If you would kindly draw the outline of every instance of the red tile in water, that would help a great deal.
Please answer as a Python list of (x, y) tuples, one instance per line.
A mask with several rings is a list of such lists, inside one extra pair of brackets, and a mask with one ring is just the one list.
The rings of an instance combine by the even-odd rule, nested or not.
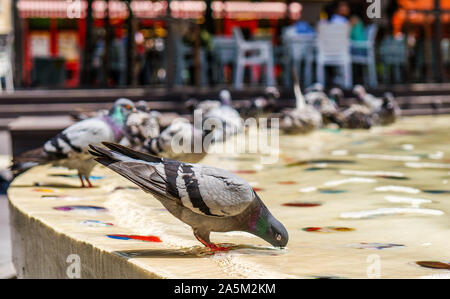
[(133, 235), (115, 234), (111, 234), (113, 235), (108, 235), (108, 237), (117, 239), (121, 239), (125, 240), (130, 239), (139, 240), (149, 242), (162, 242), (162, 241), (159, 237), (155, 236), (147, 236)]
[(322, 203), (312, 202), (293, 202), (289, 203), (286, 203), (282, 204), (283, 206), (296, 207), (314, 207), (322, 205), (320, 204)]
[(423, 267), (437, 269), (445, 269), (450, 270), (450, 263), (446, 262), (432, 261), (418, 261), (415, 263)]
[(329, 233), (333, 231), (344, 232), (354, 231), (356, 229), (347, 227), (341, 227), (327, 226), (325, 227), (307, 227), (303, 228), (304, 231), (309, 232), (320, 232)]
[(321, 227), (307, 227), (302, 230), (304, 230), (310, 232), (314, 231), (318, 231), (321, 230)]
[(297, 184), (297, 182), (293, 181), (282, 181), (278, 182), (278, 184), (285, 185), (290, 185)]

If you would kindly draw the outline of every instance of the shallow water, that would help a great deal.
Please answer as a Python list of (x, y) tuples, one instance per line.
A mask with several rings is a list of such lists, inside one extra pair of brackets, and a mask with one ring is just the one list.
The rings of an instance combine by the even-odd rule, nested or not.
[[(37, 180), (35, 169), (16, 180), (15, 185), (25, 185), (38, 180), (43, 190), (38, 191), (23, 187), (15, 188), (36, 194), (33, 203), (27, 203), (27, 208), (43, 210), (42, 217), (65, 232), (102, 247), (145, 268), (162, 270), (166, 277), (251, 278), (299, 277), (304, 278), (331, 277), (366, 278), (389, 278), (446, 277), (450, 274), (444, 265), (450, 261), (450, 157), (450, 116), (404, 118), (392, 126), (375, 128), (369, 131), (324, 129), (305, 136), (281, 136), (279, 161), (274, 164), (262, 164), (258, 154), (210, 154), (201, 163), (228, 169), (249, 181), (272, 212), (286, 227), (289, 233), (289, 243), (286, 249), (274, 249), (262, 240), (244, 232), (212, 233), (212, 242), (235, 244), (228, 252), (211, 254), (203, 249), (193, 236), (190, 228), (169, 214), (158, 202), (142, 191), (123, 187), (134, 185), (103, 167), (97, 167), (92, 175), (104, 177), (94, 182), (100, 188), (88, 189), (65, 188), (61, 186), (80, 183), (76, 179), (61, 175), (61, 168), (48, 168), (49, 176), (42, 176), (42, 167)], [(83, 214), (83, 210), (73, 211), (56, 211), (53, 207), (71, 205), (102, 206), (107, 212)], [(107, 238), (107, 234), (128, 234), (159, 237), (162, 241), (158, 243)], [(55, 188), (55, 193), (76, 197), (77, 201), (44, 198), (43, 188)], [(115, 225), (103, 227), (80, 225), (86, 219), (100, 220)], [(434, 265), (423, 261), (444, 262), (440, 269), (420, 266), (418, 260), (423, 265)]]

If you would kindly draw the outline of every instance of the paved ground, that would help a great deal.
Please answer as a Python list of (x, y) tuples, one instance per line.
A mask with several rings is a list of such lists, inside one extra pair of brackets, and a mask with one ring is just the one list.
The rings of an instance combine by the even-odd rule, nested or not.
[(11, 260), (11, 252), (10, 233), (9, 224), (8, 209), (7, 200), (6, 196), (0, 196), (0, 278), (11, 278), (15, 276), (15, 271), (12, 265)]

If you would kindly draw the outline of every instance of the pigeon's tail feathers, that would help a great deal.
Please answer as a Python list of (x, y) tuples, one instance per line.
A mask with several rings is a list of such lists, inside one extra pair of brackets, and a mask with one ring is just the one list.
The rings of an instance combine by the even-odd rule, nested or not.
[(38, 163), (34, 162), (18, 162), (20, 163), (15, 163), (11, 165), (8, 169), (12, 172), (14, 178), (30, 169), (35, 166), (39, 165)]
[(43, 147), (41, 147), (26, 152), (17, 156), (13, 158), (13, 164), (8, 168), (16, 175), (22, 173), (31, 168), (35, 166), (45, 164), (50, 162), (59, 158), (65, 158), (59, 156), (55, 154), (50, 154), (45, 151)]
[[(91, 145), (89, 152), (94, 156), (96, 161), (102, 164), (136, 184), (145, 191), (157, 196), (170, 197), (172, 195), (167, 193), (167, 182), (155, 169), (162, 160), (159, 158), (144, 154), (113, 143), (105, 143), (103, 144), (109, 148), (107, 148)], [(144, 158), (148, 160), (143, 161)]]
[[(101, 143), (113, 152), (109, 152), (113, 157), (116, 161), (119, 160), (125, 161), (130, 159), (141, 160), (146, 162), (157, 163), (161, 163), (163, 162), (161, 158), (148, 154), (134, 150), (116, 143), (106, 142)], [(103, 150), (103, 154), (105, 154), (105, 149), (102, 149), (98, 147), (94, 147), (96, 149), (101, 151)], [(94, 146), (90, 146), (92, 150), (93, 147)]]

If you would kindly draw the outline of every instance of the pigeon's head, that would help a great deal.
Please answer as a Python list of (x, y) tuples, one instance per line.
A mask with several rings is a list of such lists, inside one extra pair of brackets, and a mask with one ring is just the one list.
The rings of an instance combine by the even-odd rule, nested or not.
[(147, 102), (143, 100), (136, 102), (136, 109), (139, 111), (148, 112), (148, 109)]
[(270, 87), (266, 87), (264, 92), (265, 92), (266, 97), (270, 99), (276, 99), (280, 98), (280, 94), (279, 90), (276, 87), (272, 86), (268, 86)]
[(130, 100), (125, 98), (120, 98), (115, 101), (113, 108), (112, 108), (109, 113), (112, 118), (116, 121), (120, 123), (125, 123), (125, 122), (130, 114), (131, 113), (136, 111), (134, 103)]
[(353, 89), (353, 93), (360, 98), (362, 98), (366, 95), (366, 91), (364, 87), (363, 86), (358, 84), (359, 85), (355, 85)]
[(331, 99), (333, 99), (338, 105), (342, 104), (342, 101), (341, 101), (344, 97), (344, 93), (341, 88), (335, 87), (331, 89), (329, 94)]
[(260, 200), (261, 205), (261, 209), (257, 209), (254, 214), (250, 223), (250, 228), (249, 232), (263, 239), (272, 245), (276, 247), (284, 247), (287, 245), (289, 237), (288, 238), (288, 233), (284, 225), (275, 218)]
[(306, 89), (305, 91), (308, 92), (323, 92), (324, 88), (322, 84), (318, 82), (315, 83), (307, 88)]
[(267, 229), (266, 234), (266, 238), (263, 238), (272, 245), (276, 247), (284, 247), (287, 245), (288, 241), (288, 233), (286, 229), (281, 222), (278, 221), (274, 216), (270, 215), (268, 220), (269, 226)]
[(198, 100), (194, 98), (190, 98), (187, 102), (186, 100), (185, 107), (192, 113), (193, 113), (197, 106), (199, 102)]
[(225, 90), (221, 90), (219, 94), (220, 101), (225, 105), (231, 105), (232, 103), (231, 94), (228, 90), (224, 89)]

